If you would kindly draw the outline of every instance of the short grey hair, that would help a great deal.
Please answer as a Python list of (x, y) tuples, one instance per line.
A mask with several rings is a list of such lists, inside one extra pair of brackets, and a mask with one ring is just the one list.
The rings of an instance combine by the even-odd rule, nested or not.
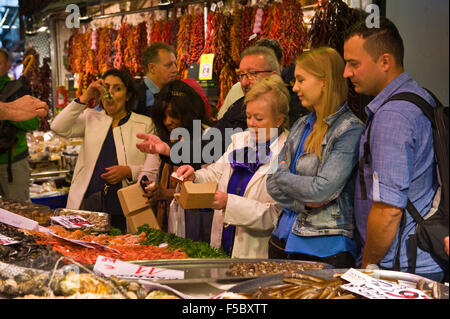
[(241, 55), (241, 60), (246, 56), (255, 55), (262, 56), (264, 59), (266, 64), (266, 68), (271, 70), (269, 71), (275, 71), (279, 74), (281, 74), (280, 67), (280, 65), (275, 54), (273, 50), (267, 47), (261, 46), (251, 46), (243, 51)]
[(152, 62), (153, 63), (159, 62), (159, 52), (160, 50), (164, 50), (175, 54), (176, 56), (176, 52), (175, 50), (172, 46), (162, 42), (153, 42), (152, 44), (145, 49), (142, 55), (142, 63), (146, 71), (148, 71), (148, 64)]

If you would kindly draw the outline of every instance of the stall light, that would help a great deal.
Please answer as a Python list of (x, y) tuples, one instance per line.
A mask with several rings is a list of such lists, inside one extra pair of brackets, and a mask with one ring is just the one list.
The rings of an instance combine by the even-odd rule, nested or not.
[(36, 31), (39, 32), (43, 32), (47, 31), (48, 27), (46, 26), (42, 26)]

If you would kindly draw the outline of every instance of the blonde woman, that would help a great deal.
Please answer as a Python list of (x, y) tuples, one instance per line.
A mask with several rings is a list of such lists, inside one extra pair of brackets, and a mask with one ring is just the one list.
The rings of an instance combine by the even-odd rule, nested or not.
[(269, 247), (269, 258), (285, 258), (326, 262), (338, 268), (346, 268), (354, 266), (356, 254), (356, 248), (353, 236), (354, 224), (353, 220), (354, 170), (357, 164), (359, 140), (364, 128), (362, 123), (351, 111), (346, 102), (348, 87), (343, 75), (345, 64), (343, 58), (333, 48), (323, 47), (303, 53), (296, 61), (295, 75), (296, 81), (293, 89), (297, 94), (303, 106), (310, 110), (311, 114), (301, 118), (292, 126), (284, 148), (280, 153), (278, 170), (267, 178), (267, 192), (284, 208), (279, 223), (270, 240)]
[(219, 183), (212, 206), (215, 210), (213, 219), (210, 244), (214, 247), (220, 247), (232, 257), (241, 258), (268, 258), (268, 241), (277, 223), (281, 208), (266, 191), (266, 177), (275, 169), (278, 162), (277, 157), (284, 144), (287, 136), (286, 127), (289, 122), (288, 118), (289, 108), (289, 93), (279, 75), (272, 75), (256, 82), (245, 96), (247, 131), (232, 135), (232, 142), (222, 157), (216, 162), (203, 169), (195, 171), (191, 166), (185, 165), (176, 170), (178, 175), (195, 182), (206, 182), (215, 181)]

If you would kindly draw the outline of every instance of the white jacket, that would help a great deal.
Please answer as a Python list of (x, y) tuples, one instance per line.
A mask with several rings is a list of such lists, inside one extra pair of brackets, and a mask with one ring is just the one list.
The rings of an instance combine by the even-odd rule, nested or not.
[[(72, 101), (69, 105), (62, 110), (61, 113), (56, 116), (51, 125), (51, 129), (57, 134), (63, 137), (69, 138), (74, 137), (82, 137), (83, 141), (74, 171), (66, 208), (79, 209), (92, 176), (100, 152), (112, 122), (112, 117), (108, 116), (104, 110), (99, 111), (88, 108), (83, 104)], [(139, 151), (135, 144), (140, 141), (136, 136), (137, 133), (150, 133), (154, 134), (155, 129), (152, 120), (147, 116), (131, 113), (129, 120), (124, 124), (113, 129), (113, 134), (116, 150), (118, 165), (130, 166), (132, 173), (132, 180), (126, 179), (122, 180), (122, 187), (125, 187), (137, 181), (138, 176), (146, 158), (146, 154)]]
[[(243, 197), (229, 193), (226, 210), (215, 210), (213, 220), (210, 245), (214, 247), (220, 247), (224, 224), (236, 225), (236, 229), (232, 257), (241, 258), (268, 258), (268, 245), (269, 239), (276, 225), (282, 209), (271, 197), (266, 191), (266, 182), (267, 174), (275, 171), (278, 164), (278, 155), (284, 144), (287, 134), (283, 132), (270, 146), (272, 154), (270, 161), (260, 167), (252, 177), (247, 186)], [(216, 162), (203, 169), (195, 171), (196, 178), (194, 182), (205, 182), (214, 181), (218, 182), (218, 190), (226, 193), (229, 181), (233, 171), (228, 160), (228, 156), (233, 150), (242, 148), (249, 145), (250, 132), (246, 131), (232, 135), (232, 142), (222, 157)]]

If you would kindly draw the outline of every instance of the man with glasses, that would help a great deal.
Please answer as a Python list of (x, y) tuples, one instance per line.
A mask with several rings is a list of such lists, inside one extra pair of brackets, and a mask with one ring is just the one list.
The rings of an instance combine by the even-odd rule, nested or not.
[[(262, 38), (255, 42), (254, 46), (266, 47), (272, 49), (280, 65), (281, 76), (286, 84), (291, 96), (289, 108), (289, 127), (300, 117), (310, 112), (301, 105), (296, 93), (292, 91), (294, 79), (295, 62), (285, 68), (281, 67), (283, 56), (282, 48), (277, 40), (268, 38)], [(221, 119), (230, 106), (245, 95), (241, 87), (241, 82), (236, 82), (228, 93), (217, 115), (217, 119)]]

